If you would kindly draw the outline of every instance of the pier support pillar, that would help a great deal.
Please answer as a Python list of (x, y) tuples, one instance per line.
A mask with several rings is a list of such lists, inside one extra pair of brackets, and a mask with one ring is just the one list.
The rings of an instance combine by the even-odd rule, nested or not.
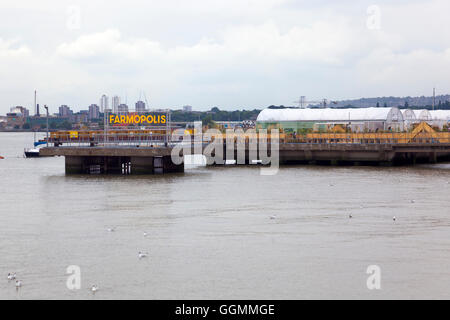
[(104, 171), (102, 172), (109, 174), (121, 174), (122, 172), (122, 163), (120, 157), (104, 157)]
[(433, 163), (437, 163), (437, 153), (435, 152), (431, 152), (429, 155), (429, 162), (435, 164)]
[(83, 174), (84, 172), (83, 157), (71, 156), (66, 156), (65, 159), (65, 170), (66, 174)]
[(177, 165), (172, 162), (171, 156), (164, 156), (163, 158), (162, 156), (163, 166), (163, 173), (180, 172), (184, 172), (184, 163)]
[(153, 174), (154, 172), (154, 167), (153, 163), (154, 159), (153, 157), (131, 157), (131, 173), (140, 175), (145, 174)]

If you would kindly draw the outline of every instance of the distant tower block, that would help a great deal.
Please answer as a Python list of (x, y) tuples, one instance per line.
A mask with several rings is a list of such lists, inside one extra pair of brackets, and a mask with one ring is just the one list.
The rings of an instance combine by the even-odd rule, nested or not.
[(112, 99), (112, 103), (111, 107), (113, 111), (113, 113), (117, 113), (118, 111), (118, 107), (121, 103), (120, 102), (120, 97), (118, 96), (113, 96)]
[(137, 101), (135, 105), (135, 111), (138, 113), (145, 113), (146, 111), (146, 104), (142, 101)]
[(100, 99), (100, 112), (104, 112), (105, 110), (109, 108), (109, 102), (108, 95), (107, 97), (104, 93)]

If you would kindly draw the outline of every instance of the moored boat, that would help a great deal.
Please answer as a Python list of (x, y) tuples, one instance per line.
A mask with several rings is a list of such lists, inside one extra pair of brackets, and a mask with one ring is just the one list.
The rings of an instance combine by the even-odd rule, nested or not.
[(28, 158), (40, 157), (39, 146), (44, 145), (47, 143), (44, 141), (37, 141), (33, 143), (34, 147), (32, 148), (28, 148), (24, 150), (25, 157)]
[(37, 148), (28, 148), (30, 149), (25, 149), (24, 152), (26, 158), (39, 157), (39, 149)]

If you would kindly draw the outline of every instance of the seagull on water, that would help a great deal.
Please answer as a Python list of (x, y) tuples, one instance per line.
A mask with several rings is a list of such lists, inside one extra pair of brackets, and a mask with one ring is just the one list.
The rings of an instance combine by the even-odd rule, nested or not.
[(149, 255), (147, 253), (139, 252), (138, 255), (139, 259), (145, 258)]
[(350, 219), (353, 218), (352, 214), (349, 214), (349, 217)]
[(109, 232), (114, 232), (115, 230), (115, 228), (113, 227), (109, 228), (106, 230)]
[(91, 291), (94, 293), (98, 291), (98, 286), (97, 285), (93, 285), (91, 288)]
[(145, 237), (148, 235), (147, 232), (144, 232), (143, 235)]
[(272, 220), (276, 219), (276, 217), (277, 216), (273, 215), (271, 216), (270, 217), (271, 221)]
[(394, 215), (393, 220), (394, 221), (396, 221), (396, 217)]
[(10, 280), (15, 280), (16, 278), (16, 273), (8, 273), (7, 279)]

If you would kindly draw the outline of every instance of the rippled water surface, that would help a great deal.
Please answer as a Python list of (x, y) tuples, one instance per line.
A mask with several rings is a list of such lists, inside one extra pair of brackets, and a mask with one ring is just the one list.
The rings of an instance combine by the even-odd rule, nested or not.
[[(257, 167), (217, 167), (189, 169), (183, 174), (151, 176), (64, 176), (64, 158), (23, 159), (23, 148), (32, 144), (33, 134), (24, 133), (0, 133), (0, 153), (5, 159), (0, 161), (0, 299), (110, 299), (114, 298), (161, 299), (242, 299), (353, 298), (373, 299), (388, 298), (450, 298), (450, 163), (416, 167), (340, 167), (296, 166), (282, 167), (277, 176), (261, 176)], [(66, 288), (66, 267), (77, 264), (81, 269), (82, 289), (71, 291)], [(368, 290), (366, 269), (370, 264), (381, 267), (381, 290)], [(13, 283), (6, 280), (6, 274), (15, 270), (24, 286), (17, 292)], [(138, 251), (149, 252), (148, 258), (138, 260)], [(93, 283), (101, 289), (94, 295), (88, 290)], [(113, 226), (116, 232), (107, 232)]]

